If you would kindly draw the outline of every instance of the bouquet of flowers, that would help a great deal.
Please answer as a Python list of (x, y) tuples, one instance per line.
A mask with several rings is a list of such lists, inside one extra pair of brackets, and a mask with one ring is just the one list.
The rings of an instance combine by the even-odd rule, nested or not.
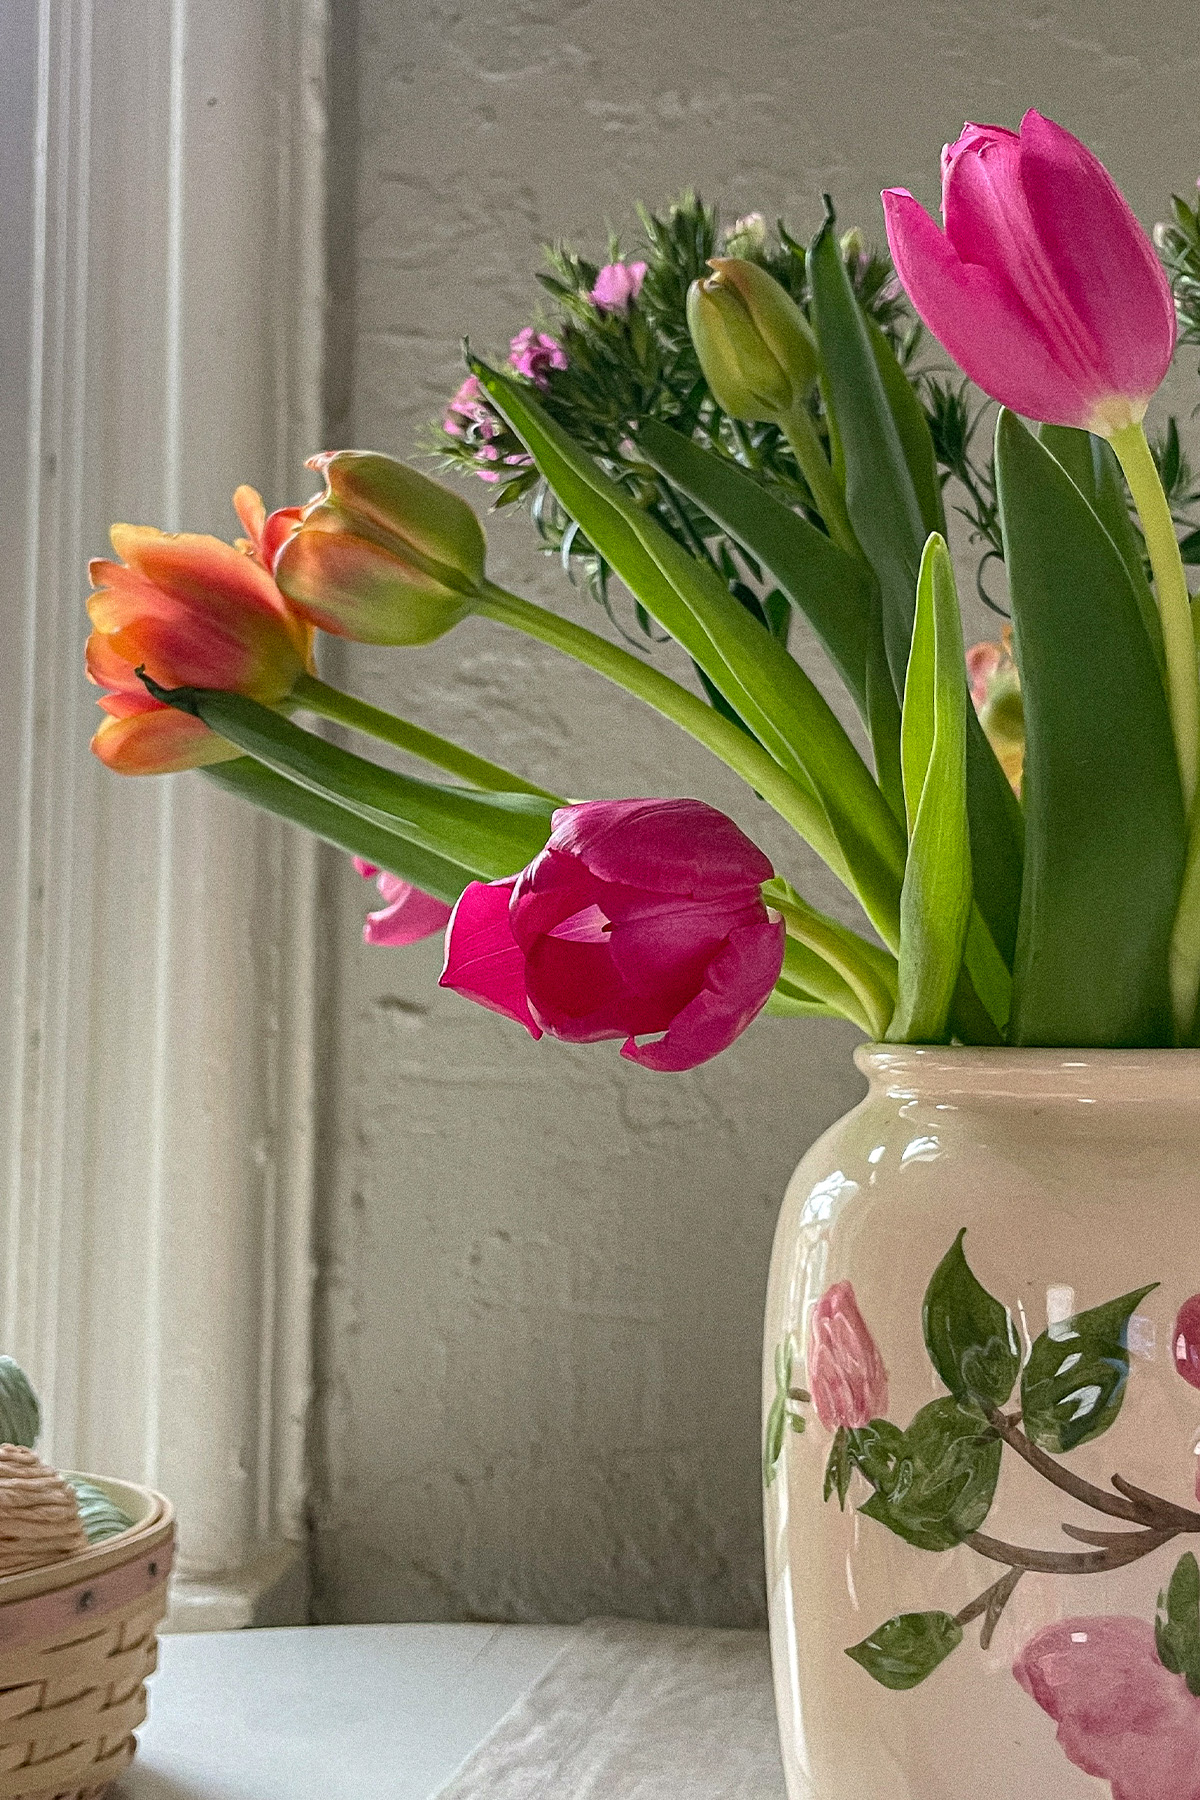
[[(643, 214), (644, 254), (594, 264), (559, 246), (543, 279), (553, 313), (517, 332), (505, 367), (475, 356), (437, 434), (443, 464), (483, 477), (499, 506), (525, 503), (545, 544), (623, 627), (623, 644), (503, 589), (488, 579), (484, 530), (461, 495), (398, 460), (357, 450), (314, 457), (323, 493), (270, 514), (249, 487), (234, 496), (245, 536), (237, 542), (114, 526), (116, 560), (93, 563), (88, 674), (104, 691), (96, 755), (126, 774), (189, 769), (341, 846), (378, 879), (386, 905), (367, 922), (371, 941), (400, 944), (445, 929), (444, 984), (525, 1026), (572, 1042), (623, 1039), (623, 1054), (653, 1069), (687, 1069), (722, 1051), (762, 1011), (841, 1016), (890, 1041), (1132, 1047), (1200, 1042), (1199, 680), (1185, 560), (1200, 560), (1191, 479), (1174, 421), (1152, 447), (1142, 422), (1182, 337), (1200, 340), (1200, 211), (1180, 200), (1156, 252), (1101, 163), (1066, 130), (1031, 112), (1017, 131), (971, 125), (944, 154), (942, 228), (902, 189), (883, 195), (891, 261), (837, 230), (832, 205), (810, 245), (750, 214), (722, 236), (714, 213), (691, 196), (662, 216)], [(468, 750), (322, 682), (313, 653), (320, 632), (415, 650), (472, 614), (489, 618), (571, 655), (675, 722), (741, 778), (822, 857), (862, 909), (859, 931), (814, 909), (735, 824), (701, 800), (563, 799)], [(947, 495), (967, 522), (982, 597), (1011, 618), (1000, 643), (966, 650), (947, 534)], [(803, 613), (860, 718), (869, 762), (787, 644), (793, 608)], [(411, 754), (433, 773), (400, 775), (296, 722), (322, 718)], [(655, 667), (654, 645), (669, 637), (692, 659), (696, 689)], [(929, 361), (927, 330), (963, 372), (949, 377)], [(979, 453), (992, 402), (999, 402), (992, 455)], [(626, 625), (615, 584), (633, 598)]]

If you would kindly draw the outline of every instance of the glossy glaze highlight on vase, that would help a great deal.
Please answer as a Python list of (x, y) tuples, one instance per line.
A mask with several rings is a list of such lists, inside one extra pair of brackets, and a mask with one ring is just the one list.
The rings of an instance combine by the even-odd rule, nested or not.
[(790, 1184), (777, 1231), (766, 1316), (763, 1468), (773, 1660), (789, 1800), (1200, 1800), (1200, 1052), (946, 1050), (896, 1046), (859, 1051), (870, 1094), (811, 1149)]

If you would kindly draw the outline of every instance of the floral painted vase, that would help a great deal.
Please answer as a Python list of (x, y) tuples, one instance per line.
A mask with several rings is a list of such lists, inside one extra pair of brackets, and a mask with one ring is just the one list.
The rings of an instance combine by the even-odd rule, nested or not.
[(1023, 1051), (897, 1047), (859, 1051), (869, 1097), (814, 1146), (791, 1182), (778, 1226), (767, 1306), (763, 1464), (772, 1649), (789, 1800), (1200, 1800), (1200, 1051)]

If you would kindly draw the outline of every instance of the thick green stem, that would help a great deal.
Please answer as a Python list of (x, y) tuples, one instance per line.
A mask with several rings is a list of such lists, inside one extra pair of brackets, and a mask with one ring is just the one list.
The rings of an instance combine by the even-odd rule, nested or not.
[(1190, 819), (1197, 785), (1197, 769), (1200, 756), (1200, 688), (1188, 590), (1171, 512), (1141, 423), (1114, 431), (1111, 441), (1120, 463), (1140, 518), (1154, 578), (1157, 603), (1162, 624), (1167, 673), (1167, 692), (1186, 810)]
[(674, 680), (596, 634), (486, 581), (473, 610), (518, 630), (575, 658), (653, 707), (699, 741), (746, 782), (816, 850), (857, 898), (859, 894), (815, 790), (784, 770), (760, 744)]
[(1111, 439), (1139, 515), (1153, 574), (1165, 650), (1168, 701), (1189, 828), (1188, 849), (1184, 880), (1170, 945), (1170, 981), (1177, 1038), (1189, 1042), (1195, 1020), (1200, 983), (1200, 807), (1194, 805), (1200, 756), (1200, 679), (1189, 592), (1170, 508), (1141, 423), (1116, 430)]
[(764, 898), (768, 905), (781, 913), (787, 934), (822, 958), (848, 986), (861, 1011), (857, 1021), (877, 1042), (884, 1038), (896, 1006), (896, 966), (894, 958), (862, 939), (853, 931), (809, 906), (787, 883), (777, 878), (764, 887)]
[(293, 690), (292, 699), (300, 708), (408, 752), (482, 790), (500, 792), (527, 793), (557, 801), (558, 796), (466, 750), (448, 740), (337, 689), (314, 676), (301, 675)]
[(862, 554), (849, 519), (844, 497), (807, 407), (799, 402), (791, 412), (780, 420), (780, 425), (790, 445), (832, 539), (844, 550), (858, 558)]

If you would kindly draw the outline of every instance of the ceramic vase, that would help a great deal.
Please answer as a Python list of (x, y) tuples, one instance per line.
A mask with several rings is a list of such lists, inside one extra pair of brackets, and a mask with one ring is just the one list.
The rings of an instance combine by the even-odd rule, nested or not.
[(1038, 1051), (887, 1047), (859, 1051), (869, 1096), (815, 1145), (792, 1178), (777, 1229), (766, 1318), (763, 1463), (771, 1636), (782, 1746), (791, 1800), (1200, 1800), (1200, 1078), (1198, 1051)]

